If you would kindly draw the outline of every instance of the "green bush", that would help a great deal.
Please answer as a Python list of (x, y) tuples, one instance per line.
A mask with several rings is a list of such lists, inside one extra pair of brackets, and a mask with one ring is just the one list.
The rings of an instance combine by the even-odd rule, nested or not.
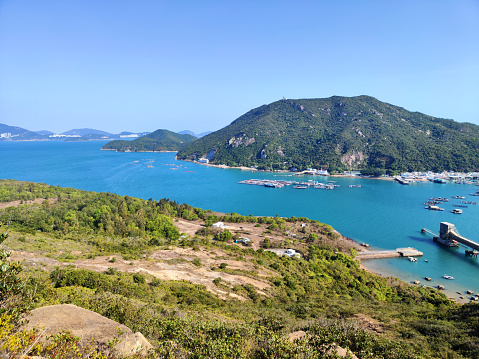
[(201, 260), (199, 258), (195, 258), (193, 261), (193, 264), (198, 267), (200, 267), (202, 263), (201, 264)]
[(146, 283), (146, 279), (145, 278), (142, 274), (138, 273), (134, 273), (132, 279), (133, 277), (133, 281), (138, 284), (142, 284)]

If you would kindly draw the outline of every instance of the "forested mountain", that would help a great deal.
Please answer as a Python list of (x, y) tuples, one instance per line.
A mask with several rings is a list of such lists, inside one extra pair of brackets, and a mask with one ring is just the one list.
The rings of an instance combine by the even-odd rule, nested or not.
[(118, 152), (132, 152), (155, 151), (177, 151), (187, 144), (196, 140), (196, 137), (186, 134), (182, 135), (163, 129), (161, 129), (132, 141), (116, 140), (109, 142), (101, 148), (105, 150), (115, 150)]
[(285, 99), (253, 109), (240, 117), (224, 128), (199, 139), (179, 152), (177, 158), (194, 160), (205, 156), (213, 163), (234, 166), (257, 166), (261, 169), (288, 169), (292, 167), (303, 169), (311, 167), (339, 170), (355, 169), (385, 172), (424, 170), (440, 171), (445, 170), (467, 171), (479, 169), (479, 126), (467, 123), (459, 123), (452, 120), (436, 118), (386, 103), (369, 96), (347, 97), (335, 96), (321, 99)]

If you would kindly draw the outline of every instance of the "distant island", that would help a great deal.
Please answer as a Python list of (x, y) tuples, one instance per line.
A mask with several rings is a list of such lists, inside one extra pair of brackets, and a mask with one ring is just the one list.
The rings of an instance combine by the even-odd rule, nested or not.
[(285, 99), (253, 109), (223, 128), (191, 143), (178, 152), (177, 158), (233, 167), (253, 167), (264, 170), (282, 170), (299, 171), (311, 168), (320, 168), (334, 172), (359, 169), (365, 175), (395, 174), (406, 171), (477, 171), (479, 167), (479, 126), (468, 123), (459, 123), (452, 120), (437, 118), (382, 102), (369, 96), (346, 97), (334, 96), (329, 98), (315, 99)]
[(181, 149), (188, 144), (196, 140), (197, 138), (189, 134), (178, 134), (168, 130), (161, 129), (132, 141), (116, 140), (109, 142), (102, 147), (102, 150), (114, 150), (118, 152), (154, 152), (177, 151)]
[(20, 127), (12, 126), (0, 123), (0, 141), (45, 141), (47, 140), (78, 141), (118, 139), (126, 138), (130, 139), (134, 138), (138, 138), (148, 134), (150, 132), (142, 132), (138, 133), (130, 132), (122, 132), (118, 134), (114, 134), (95, 129), (88, 128), (74, 129), (58, 134), (48, 130), (34, 131), (28, 130)]

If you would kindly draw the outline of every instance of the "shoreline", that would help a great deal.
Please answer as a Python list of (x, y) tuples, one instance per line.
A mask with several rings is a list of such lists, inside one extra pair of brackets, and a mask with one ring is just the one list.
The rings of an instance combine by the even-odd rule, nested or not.
[[(262, 173), (273, 173), (282, 174), (290, 176), (297, 176), (308, 175), (322, 177), (334, 177), (338, 178), (342, 177), (347, 178), (353, 178), (368, 179), (379, 180), (394, 181), (394, 177), (365, 177), (353, 175), (339, 174), (320, 175), (308, 174), (306, 170), (301, 172), (281, 171), (275, 171), (259, 170), (255, 168), (248, 167), (242, 166), (237, 167), (233, 167), (225, 165), (219, 165), (207, 163), (201, 163), (193, 160), (179, 159), (175, 156), (175, 160), (193, 163), (197, 164), (216, 168), (227, 169), (232, 169)], [(178, 152), (176, 151), (163, 151), (166, 152)]]
[[(395, 275), (394, 271), (378, 271), (377, 268), (371, 268), (364, 264), (365, 260), (361, 260), (357, 259), (360, 265), (360, 269), (364, 270), (369, 273), (373, 274), (385, 279), (390, 278), (395, 278), (405, 283), (410, 286), (417, 287), (420, 285), (418, 284), (414, 284), (413, 281), (402, 279), (398, 276), (399, 272), (398, 271)], [(458, 294), (456, 290), (448, 288), (447, 286), (442, 290), (436, 289), (438, 288), (431, 283), (431, 285), (426, 285), (426, 288), (431, 288), (447, 296), (447, 298), (456, 303), (460, 305), (466, 304), (472, 302), (474, 302), (469, 299), (472, 296), (464, 293), (463, 293), (464, 299), (460, 299)], [(424, 281), (424, 277), (417, 280)]]
[[(102, 148), (99, 150), (104, 151), (114, 151), (118, 153), (176, 153), (179, 151), (170, 151), (166, 150), (156, 151), (119, 151), (115, 149), (107, 149)], [(176, 160), (176, 155), (175, 158)]]

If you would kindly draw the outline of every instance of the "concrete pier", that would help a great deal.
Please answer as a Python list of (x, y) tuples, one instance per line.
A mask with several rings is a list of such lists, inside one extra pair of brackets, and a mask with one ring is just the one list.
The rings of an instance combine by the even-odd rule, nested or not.
[(423, 253), (412, 247), (408, 247), (406, 248), (398, 248), (395, 250), (375, 251), (359, 252), (356, 256), (356, 258), (361, 260), (372, 259), (388, 258), (401, 257), (408, 257), (423, 256)]

